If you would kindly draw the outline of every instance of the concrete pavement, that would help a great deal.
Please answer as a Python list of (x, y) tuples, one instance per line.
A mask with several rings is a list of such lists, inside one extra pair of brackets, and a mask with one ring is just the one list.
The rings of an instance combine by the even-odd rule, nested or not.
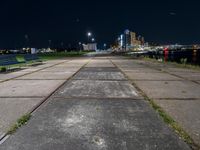
[[(57, 149), (62, 150), (66, 149), (71, 150), (131, 150), (135, 149), (140, 150), (148, 149), (179, 150), (190, 150), (189, 146), (180, 139), (177, 134), (172, 131), (162, 120), (158, 115), (142, 97), (136, 89), (127, 79), (117, 67), (108, 58), (103, 57), (99, 58), (94, 58), (72, 78), (68, 81), (56, 92), (49, 98), (48, 102), (44, 103), (33, 115), (33, 116), (26, 126), (24, 126), (18, 130), (15, 134), (8, 138), (4, 143), (0, 145), (0, 150), (53, 150)], [(117, 64), (118, 59), (114, 58), (113, 60)], [(120, 58), (119, 58), (119, 62), (125, 60)], [(58, 68), (54, 72), (60, 71)]]
[(150, 98), (157, 104), (162, 107), (164, 111), (168, 114), (192, 137), (196, 144), (200, 145), (200, 101), (200, 71), (191, 69), (179, 68), (174, 65), (166, 64), (155, 62), (140, 60), (128, 59), (117, 57), (119, 58), (111, 58), (113, 62), (121, 69), (132, 82), (136, 85)]
[[(60, 86), (65, 82), (85, 64), (90, 60), (88, 59), (77, 59), (75, 60), (71, 59), (65, 60), (57, 60), (49, 61), (45, 62), (41, 65), (33, 67), (26, 67), (19, 71), (6, 74), (0, 74), (0, 80), (1, 78), (0, 87), (0, 138), (7, 132), (11, 125), (13, 125), (16, 121), (19, 118), (23, 115), (30, 112), (49, 96), (53, 92)], [(61, 70), (61, 68), (59, 72), (56, 70), (62, 66), (66, 69)]]

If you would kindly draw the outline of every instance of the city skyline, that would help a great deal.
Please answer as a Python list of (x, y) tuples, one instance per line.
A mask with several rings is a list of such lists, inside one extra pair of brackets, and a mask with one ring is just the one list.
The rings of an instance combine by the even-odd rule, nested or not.
[(94, 40), (101, 44), (105, 43), (112, 44), (117, 37), (126, 29), (129, 29), (145, 37), (146, 41), (159, 43), (162, 44), (173, 44), (177, 43), (184, 44), (196, 44), (200, 43), (200, 22), (198, 19), (200, 16), (200, 11), (198, 8), (200, 2), (194, 1), (187, 2), (178, 0), (174, 1), (170, 0), (166, 2), (161, 2), (156, 0), (148, 2), (127, 0), (115, 2), (113, 1), (98, 1), (94, 3), (90, 0), (82, 2), (76, 1), (71, 2), (61, 1), (57, 2), (54, 0), (32, 1), (34, 0), (27, 1), (23, 0), (17, 1), (8, 0), (8, 1), (1, 2), (0, 11), (1, 24), (0, 25), (0, 48), (5, 48), (24, 47), (28, 42), (31, 47), (47, 47), (50, 40), (52, 45), (57, 46), (63, 44), (67, 45), (87, 42), (86, 32), (92, 32)]

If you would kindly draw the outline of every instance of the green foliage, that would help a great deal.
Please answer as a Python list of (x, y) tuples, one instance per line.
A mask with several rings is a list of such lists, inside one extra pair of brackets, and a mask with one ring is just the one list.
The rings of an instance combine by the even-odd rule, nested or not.
[(7, 70), (7, 68), (5, 67), (1, 67), (0, 70), (0, 72), (6, 72)]
[(64, 52), (50, 53), (38, 54), (39, 57), (43, 60), (49, 60), (62, 58), (69, 57), (78, 57), (83, 55), (89, 52), (77, 52), (73, 51), (71, 52)]
[(181, 58), (181, 61), (180, 59), (181, 64), (182, 64), (186, 65), (187, 63), (187, 58)]
[(173, 129), (180, 137), (181, 138), (187, 143), (192, 147), (190, 148), (197, 150), (195, 149), (200, 149), (200, 148), (196, 143), (195, 144), (193, 140), (185, 130), (170, 116), (158, 105), (143, 92), (134, 82), (133, 84), (136, 88), (147, 101), (149, 101), (149, 102), (152, 107), (159, 115), (167, 125)]
[[(183, 60), (185, 59), (182, 59), (182, 63), (170, 62), (171, 61), (165, 62), (165, 63), (173, 65), (177, 66), (175, 67), (185, 68), (189, 69), (200, 70), (200, 66), (199, 65), (189, 64), (185, 63), (184, 65), (184, 62), (187, 62), (187, 59)], [(164, 63), (162, 62), (160, 62), (155, 59), (150, 58), (148, 57), (144, 57), (143, 60), (148, 61), (160, 63)]]
[(16, 132), (18, 128), (19, 128), (27, 123), (31, 117), (31, 114), (27, 114), (18, 119), (16, 123), (9, 129), (8, 134), (12, 134)]
[(150, 104), (155, 111), (158, 112), (159, 116), (161, 116), (161, 117), (165, 123), (169, 125), (170, 127), (174, 129), (175, 132), (186, 142), (192, 146), (190, 147), (196, 148), (194, 149), (198, 148), (197, 149), (200, 147), (196, 145), (193, 140), (183, 128), (170, 116), (159, 106), (152, 100), (147, 97), (146, 98), (150, 103)]

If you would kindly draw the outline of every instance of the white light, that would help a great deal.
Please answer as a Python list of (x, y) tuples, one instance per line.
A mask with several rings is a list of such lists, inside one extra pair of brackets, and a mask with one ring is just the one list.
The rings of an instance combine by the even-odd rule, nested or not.
[(87, 36), (88, 35), (89, 38), (92, 34), (91, 32), (88, 32)]
[(94, 40), (96, 39), (92, 38), (92, 42), (96, 41)]
[(123, 45), (123, 35), (121, 35), (121, 39), (120, 44), (121, 48)]

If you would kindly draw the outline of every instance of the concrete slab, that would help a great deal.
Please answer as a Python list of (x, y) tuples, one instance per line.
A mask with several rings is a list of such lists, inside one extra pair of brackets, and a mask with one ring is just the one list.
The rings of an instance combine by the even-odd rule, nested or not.
[(198, 81), (200, 81), (200, 72), (171, 72), (171, 73), (181, 77), (185, 78), (189, 80)]
[(29, 67), (26, 68), (20, 71), (23, 72), (27, 72), (25, 73), (34, 72), (40, 70), (42, 68)]
[(16, 121), (18, 119), (22, 116), (27, 113), (43, 99), (40, 98), (0, 98), (0, 133), (4, 133), (8, 131), (8, 130)]
[(70, 61), (56, 65), (57, 66), (80, 66), (90, 61), (88, 60), (74, 60)]
[(66, 58), (62, 60), (62, 59), (49, 60), (44, 62), (45, 63), (51, 64), (55, 64), (67, 62), (71, 60), (70, 58)]
[(48, 64), (44, 63), (46, 64), (41, 64), (33, 66), (31, 66), (29, 67), (41, 69), (44, 68), (50, 67), (56, 64)]
[(126, 80), (126, 79), (122, 73), (120, 72), (115, 72), (117, 71), (113, 72), (95, 72), (87, 71), (89, 72), (84, 71), (80, 71), (79, 73), (75, 75), (74, 79), (80, 79), (84, 80), (82, 79), (93, 80)]
[(130, 72), (143, 73), (162, 73), (162, 71), (149, 68), (130, 68), (132, 67), (126, 68), (122, 68), (118, 67), (123, 71), (126, 72)]
[(134, 62), (128, 63), (129, 62), (121, 64), (115, 63), (119, 66), (117, 67), (124, 68), (145, 68), (145, 66), (140, 64), (132, 63)]
[(75, 72), (43, 72), (39, 71), (41, 72), (36, 72), (28, 75), (22, 76), (24, 77), (16, 78), (20, 80), (26, 79), (35, 80), (33, 79), (38, 80), (38, 79), (41, 80), (66, 80), (72, 76)]
[(163, 98), (178, 99), (183, 98), (181, 99), (190, 98), (200, 98), (200, 86), (197, 84), (193, 83), (189, 81), (134, 81), (140, 89), (141, 89), (151, 98)]
[(174, 67), (172, 68), (171, 67), (167, 68), (167, 71), (170, 72), (179, 72), (188, 73), (186, 72), (193, 73), (200, 73), (200, 71), (192, 69), (184, 68)]
[(81, 72), (119, 72), (119, 69), (115, 67), (85, 67), (81, 69)]
[(169, 74), (164, 73), (160, 73), (154, 72), (155, 73), (149, 72), (144, 73), (134, 72), (126, 72), (126, 74), (130, 79), (135, 80), (159, 80), (163, 81), (164, 79), (164, 81), (171, 80), (184, 80), (182, 79)]
[(95, 60), (91, 60), (86, 66), (87, 67), (115, 67), (112, 63), (111, 61), (103, 59), (99, 59)]
[(21, 128), (16, 134), (12, 136), (1, 145), (0, 146), (0, 150), (53, 150), (57, 149), (62, 150), (66, 149), (69, 150), (131, 150), (135, 149), (140, 150), (148, 149), (177, 150), (189, 150), (190, 148), (167, 127), (145, 101), (133, 100), (94, 100), (96, 99), (88, 100), (74, 100), (57, 99), (52, 101), (51, 101), (33, 116), (27, 125)]
[(1, 73), (0, 76), (0, 80), (6, 80), (18, 77), (19, 76), (21, 76), (27, 73), (28, 72), (18, 71), (17, 72), (5, 73), (6, 74)]
[(115, 67), (113, 64), (109, 63), (100, 63), (102, 64), (96, 63), (91, 63), (85, 66), (88, 67)]
[(200, 108), (200, 100), (155, 100), (155, 102), (159, 105), (171, 116), (175, 119), (194, 140), (196, 143), (200, 145)]
[(57, 65), (54, 67), (59, 68), (59, 67), (62, 68), (70, 68), (74, 67), (75, 68), (79, 68), (83, 66), (83, 64), (73, 64), (69, 63), (67, 64), (63, 64)]
[(0, 83), (0, 97), (43, 97), (47, 96), (63, 83), (66, 81), (64, 80), (11, 80), (6, 82)]
[(57, 96), (62, 97), (89, 97), (94, 98), (92, 97), (101, 98), (140, 98), (138, 94), (137, 95), (137, 91), (129, 82), (125, 81), (98, 81), (92, 80), (94, 81), (86, 80), (73, 80), (69, 82), (57, 92)]
[(165, 70), (169, 68), (169, 67), (174, 68), (176, 67), (174, 66), (169, 64), (156, 62), (143, 61), (143, 63), (142, 61), (143, 65), (145, 65), (149, 67), (155, 68), (159, 68)]
[(146, 67), (145, 66), (146, 64), (142, 61), (130, 59), (121, 59), (117, 60), (113, 60), (111, 61), (119, 66), (124, 67), (130, 67), (130, 66), (134, 68)]
[(81, 67), (65, 67), (67, 68), (61, 67), (53, 67), (49, 68), (41, 70), (43, 72), (74, 72), (78, 71)]

